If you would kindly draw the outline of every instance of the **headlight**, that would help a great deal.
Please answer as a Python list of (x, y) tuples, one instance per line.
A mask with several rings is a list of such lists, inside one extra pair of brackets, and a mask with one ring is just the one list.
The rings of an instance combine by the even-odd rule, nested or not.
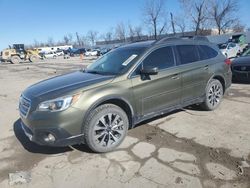
[(45, 101), (39, 104), (38, 108), (36, 109), (39, 111), (53, 111), (51, 112), (61, 111), (65, 110), (70, 107), (70, 105), (74, 103), (80, 98), (80, 94), (76, 94), (76, 95), (61, 97), (56, 99)]

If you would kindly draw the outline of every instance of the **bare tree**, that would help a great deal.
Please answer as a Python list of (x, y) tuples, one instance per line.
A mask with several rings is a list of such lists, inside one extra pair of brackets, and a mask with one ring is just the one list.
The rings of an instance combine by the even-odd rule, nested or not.
[(72, 34), (68, 33), (70, 34), (64, 35), (63, 40), (65, 45), (66, 43), (66, 45), (72, 43), (73, 39), (73, 38)]
[(97, 38), (98, 32), (96, 31), (90, 30), (87, 35), (87, 37), (91, 43), (92, 46), (94, 46)]
[(183, 37), (186, 30), (186, 26), (187, 28), (186, 24), (187, 20), (186, 19), (183, 15), (179, 16), (174, 18), (174, 23), (176, 27), (177, 31), (181, 32), (182, 34)]
[(233, 32), (244, 32), (245, 28), (246, 27), (239, 22), (241, 21), (238, 21), (233, 25), (232, 30), (233, 28)]
[(238, 19), (234, 16), (234, 14), (237, 10), (238, 6), (238, 1), (234, 0), (211, 0), (210, 3), (211, 7), (209, 8), (210, 10), (210, 16), (218, 30), (218, 34), (220, 35), (223, 31), (223, 33), (233, 25), (236, 23)]
[(32, 46), (35, 48), (40, 47), (40, 44), (35, 38)]
[(129, 22), (128, 27), (128, 36), (129, 38), (132, 42), (136, 40), (136, 38), (135, 40), (136, 34), (135, 30), (131, 24)]
[(203, 0), (180, 0), (180, 2), (182, 6), (186, 13), (187, 14), (190, 16), (195, 31), (195, 35), (201, 34), (202, 31), (205, 27), (206, 29), (208, 19), (207, 2), (209, 1)]
[(47, 45), (50, 46), (54, 46), (55, 43), (53, 38), (51, 37), (49, 37), (47, 41)]
[(125, 26), (123, 22), (119, 23), (118, 23), (115, 30), (116, 36), (118, 39), (124, 42), (126, 41), (126, 30)]
[(79, 47), (83, 47), (84, 45), (84, 41), (83, 43), (82, 37), (79, 36), (78, 32), (76, 32), (77, 45), (78, 43)]
[(143, 12), (145, 19), (145, 23), (149, 25), (150, 30), (152, 30), (154, 37), (154, 39), (157, 39), (157, 36), (162, 34), (165, 30), (167, 23), (166, 19), (165, 2), (164, 0), (147, 0), (143, 8)]
[(113, 32), (111, 31), (109, 31), (105, 34), (104, 39), (106, 42), (110, 42), (113, 38)]
[(142, 35), (142, 27), (140, 26), (136, 26), (134, 29), (135, 34), (139, 41), (140, 39), (141, 41)]

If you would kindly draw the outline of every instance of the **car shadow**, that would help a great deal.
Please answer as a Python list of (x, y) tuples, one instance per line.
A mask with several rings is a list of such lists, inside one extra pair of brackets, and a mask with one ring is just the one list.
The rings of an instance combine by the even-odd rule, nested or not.
[(24, 133), (21, 127), (21, 120), (19, 119), (14, 123), (13, 127), (14, 133), (16, 137), (18, 140), (26, 150), (32, 153), (49, 154), (57, 154), (64, 153), (70, 151), (74, 150), (73, 149), (69, 147), (56, 147), (42, 146), (30, 141), (26, 135)]

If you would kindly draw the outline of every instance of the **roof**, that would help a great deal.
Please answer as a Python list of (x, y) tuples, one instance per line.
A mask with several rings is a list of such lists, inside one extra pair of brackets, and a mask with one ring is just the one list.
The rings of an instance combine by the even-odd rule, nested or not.
[(119, 47), (122, 48), (144, 48), (142, 47), (146, 48), (149, 47), (154, 43), (152, 42), (156, 42), (154, 40), (150, 40), (150, 41), (137, 42), (129, 44), (127, 44), (123, 46)]

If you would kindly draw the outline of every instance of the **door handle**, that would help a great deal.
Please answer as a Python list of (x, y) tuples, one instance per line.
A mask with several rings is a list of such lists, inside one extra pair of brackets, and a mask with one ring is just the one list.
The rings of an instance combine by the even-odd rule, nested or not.
[(208, 70), (208, 65), (206, 65), (205, 67), (204, 65), (204, 70)]
[(171, 77), (171, 78), (175, 80), (178, 80), (180, 78), (178, 74), (176, 74)]

